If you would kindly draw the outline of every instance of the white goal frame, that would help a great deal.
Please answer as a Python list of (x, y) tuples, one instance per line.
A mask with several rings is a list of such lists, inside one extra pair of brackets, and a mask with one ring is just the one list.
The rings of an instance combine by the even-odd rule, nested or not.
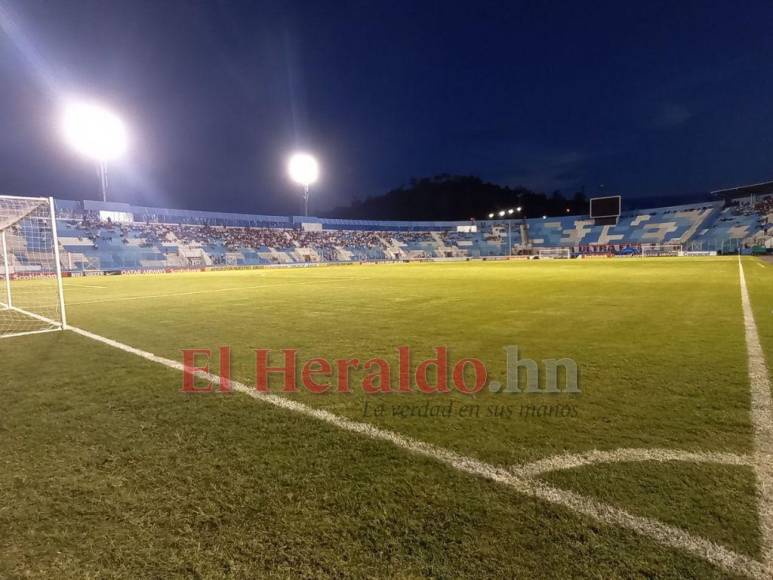
[(545, 248), (537, 248), (538, 251), (537, 256), (541, 259), (571, 259), (571, 249), (567, 247), (547, 247)]
[(650, 244), (641, 244), (641, 258), (650, 257), (679, 257), (684, 256), (683, 244), (669, 243), (663, 244), (654, 243)]
[[(64, 330), (67, 328), (67, 321), (62, 278), (61, 259), (56, 221), (55, 202), (53, 197), (27, 197), (0, 195), (0, 267), (2, 274), (0, 285), (4, 286), (4, 291), (0, 293), (0, 314), (4, 311), (12, 311), (13, 315), (19, 315), (18, 321), (34, 320), (46, 326), (40, 328), (14, 330), (0, 327), (0, 339)], [(49, 308), (36, 312), (35, 305), (28, 304), (23, 300), (19, 300), (17, 280), (34, 282), (35, 275), (16, 272), (14, 270), (11, 242), (13, 234), (11, 228), (33, 220), (46, 223), (40, 229), (50, 236), (48, 246), (32, 249), (41, 257), (46, 257), (50, 271), (41, 270), (40, 279), (55, 278), (50, 288), (45, 288), (41, 291), (48, 293)], [(12, 210), (14, 203), (18, 205), (16, 216)]]

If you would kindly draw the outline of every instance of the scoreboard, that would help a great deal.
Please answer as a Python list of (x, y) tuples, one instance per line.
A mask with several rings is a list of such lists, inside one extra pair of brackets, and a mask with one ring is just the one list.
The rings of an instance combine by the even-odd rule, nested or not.
[(613, 196), (593, 198), (590, 201), (590, 218), (615, 218), (619, 216), (621, 212), (621, 196), (617, 195), (618, 196)]

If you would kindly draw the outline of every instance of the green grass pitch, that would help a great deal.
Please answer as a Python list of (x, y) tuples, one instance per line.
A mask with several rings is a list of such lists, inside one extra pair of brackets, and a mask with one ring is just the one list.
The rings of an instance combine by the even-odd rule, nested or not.
[[(603, 522), (385, 443), (256, 401), (241, 394), (182, 394), (182, 373), (67, 331), (0, 340), (0, 463), (0, 577), (125, 578), (383, 577), (733, 577), (733, 572), (645, 535)], [(284, 395), (310, 406), (383, 428), (510, 471), (559, 455), (631, 449), (721, 453), (742, 459), (753, 452), (754, 442), (737, 258), (665, 258), (648, 260), (496, 262), (378, 265), (66, 279), (65, 291), (71, 325), (179, 362), (184, 348), (232, 347), (232, 378), (254, 385), (256, 348), (298, 348), (299, 358), (384, 358), (397, 366), (396, 347), (410, 345), (416, 362), (433, 355), (432, 347), (447, 346), (453, 360), (473, 356), (485, 361), (491, 379), (505, 381), (504, 346), (517, 345), (522, 356), (536, 360), (569, 357), (578, 363), (581, 394), (423, 393), (363, 394), (358, 386), (365, 373), (353, 371), (351, 394), (301, 392)], [(537, 480), (685, 531), (753, 560), (762, 559), (755, 476), (750, 466), (708, 462), (618, 460), (544, 471)], [(773, 369), (773, 263), (747, 258), (744, 267), (764, 353)], [(451, 403), (451, 416), (429, 417), (394, 410)], [(544, 407), (572, 409), (567, 415), (533, 413)], [(464, 405), (479, 408), (478, 416), (457, 413)], [(371, 410), (381, 403), (386, 412), (376, 417)]]

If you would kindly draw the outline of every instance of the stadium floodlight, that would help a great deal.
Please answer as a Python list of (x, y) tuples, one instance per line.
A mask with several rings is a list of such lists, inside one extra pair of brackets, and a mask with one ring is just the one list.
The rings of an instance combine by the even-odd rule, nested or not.
[(515, 210), (511, 208), (507, 210), (508, 215), (512, 215), (515, 211)]
[(489, 219), (493, 219), (495, 216), (495, 214), (493, 212), (488, 214)]
[(319, 173), (319, 167), (317, 161), (312, 155), (305, 153), (295, 153), (290, 159), (288, 163), (288, 172), (292, 180), (304, 187), (304, 204), (305, 216), (308, 216), (309, 186), (317, 181)]
[(520, 206), (519, 205), (516, 209), (516, 211), (520, 213), (522, 211), (522, 207)]
[(128, 145), (127, 131), (121, 119), (109, 110), (98, 104), (91, 102), (70, 102), (65, 105), (62, 117), (62, 132), (65, 139), (75, 151), (99, 164), (101, 188), (103, 201), (107, 201), (108, 182), (106, 166), (107, 162), (115, 160), (124, 154)]
[(500, 210), (498, 214), (500, 217), (504, 217), (505, 215), (505, 210)]

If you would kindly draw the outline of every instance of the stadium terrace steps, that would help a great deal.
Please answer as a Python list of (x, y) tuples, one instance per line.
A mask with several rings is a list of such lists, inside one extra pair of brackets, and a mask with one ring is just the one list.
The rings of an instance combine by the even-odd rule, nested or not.
[(600, 244), (685, 243), (691, 239), (695, 232), (717, 212), (720, 202), (712, 203), (669, 207), (629, 212), (624, 212), (616, 225), (594, 225), (594, 222), (586, 217), (571, 216), (538, 220), (529, 220), (529, 233), (532, 244), (546, 246), (567, 246)]
[[(65, 268), (70, 270), (198, 267), (203, 266), (234, 266), (405, 259), (483, 257), (501, 256), (523, 247), (522, 224), (528, 228), (529, 244), (536, 248), (541, 247), (601, 245), (688, 244), (692, 249), (713, 250), (731, 250), (755, 236), (763, 235), (769, 226), (767, 218), (751, 209), (737, 206), (722, 207), (722, 201), (624, 212), (615, 225), (597, 225), (586, 216), (566, 216), (553, 218), (504, 221), (498, 220), (477, 222), (477, 232), (458, 231), (458, 226), (469, 226), (472, 222), (408, 222), (245, 215), (135, 207), (124, 204), (108, 204), (112, 210), (134, 215), (135, 222), (130, 224), (100, 222), (98, 216), (103, 204), (96, 202), (57, 202), (59, 234)], [(22, 248), (30, 233), (21, 229), (13, 232)], [(323, 231), (304, 231), (302, 223), (321, 223)]]
[(714, 249), (722, 249), (723, 244), (741, 241), (756, 236), (763, 234), (766, 223), (770, 223), (767, 217), (752, 211), (745, 212), (736, 207), (728, 207), (720, 211), (714, 220), (698, 231), (693, 241)]

